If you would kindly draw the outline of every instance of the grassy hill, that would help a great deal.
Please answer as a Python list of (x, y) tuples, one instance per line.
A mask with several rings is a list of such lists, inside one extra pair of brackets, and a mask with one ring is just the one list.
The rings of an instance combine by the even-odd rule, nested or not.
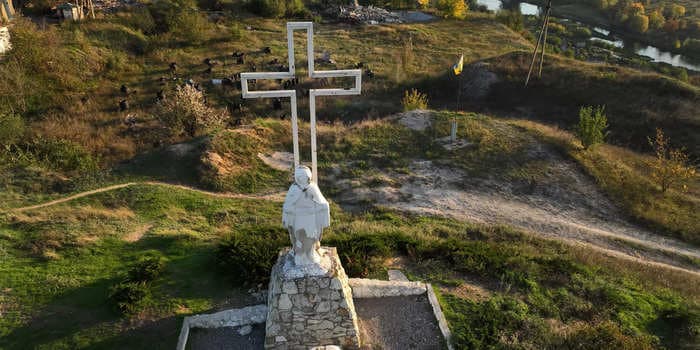
[[(240, 102), (238, 89), (212, 85), (210, 80), (248, 71), (254, 63), (259, 71), (272, 69), (269, 60), (286, 57), (284, 21), (254, 17), (235, 3), (225, 3), (225, 12), (188, 11), (174, 23), (163, 19), (164, 12), (150, 3), (90, 21), (41, 28), (22, 18), (13, 23), (13, 49), (0, 63), (0, 142), (0, 349), (172, 348), (182, 316), (263, 302), (247, 290), (263, 288), (274, 255), (288, 240), (279, 227), (280, 203), (256, 196), (286, 189), (289, 174), (269, 168), (257, 157), (257, 153), (291, 149), (290, 131), (278, 112), (269, 101), (246, 102), (241, 110), (229, 108), (229, 124), (216, 130), (189, 135), (177, 132), (157, 117), (156, 94), (162, 89), (170, 97), (175, 87), (190, 78), (203, 87), (208, 106), (221, 111)], [(336, 63), (322, 68), (349, 68), (361, 63), (376, 74), (363, 80), (363, 96), (319, 100), (320, 170), (326, 180), (335, 170), (372, 188), (391, 182), (383, 172), (407, 173), (411, 159), (419, 158), (454, 166), (477, 180), (491, 176), (518, 185), (536, 180), (546, 185), (550, 160), (533, 159), (530, 146), (536, 143), (557, 150), (565, 161), (572, 161), (631, 218), (663, 234), (698, 244), (700, 182), (695, 178), (686, 190), (661, 194), (649, 178), (645, 140), (658, 127), (698, 156), (698, 88), (665, 77), (613, 66), (589, 64), (548, 55), (543, 77), (522, 90), (530, 42), (487, 15), (474, 13), (464, 21), (444, 20), (419, 24), (368, 26), (316, 23), (316, 52), (329, 51)], [(612, 257), (590, 248), (544, 239), (509, 228), (379, 209), (366, 202), (363, 210), (350, 212), (333, 203), (333, 223), (323, 243), (337, 246), (350, 276), (385, 278), (390, 258), (398, 258), (411, 278), (434, 282), (459, 347), (560, 349), (586, 347), (694, 349), (699, 342), (698, 274)], [(455, 109), (455, 81), (447, 72), (461, 52), (467, 62), (484, 60), (500, 79), (484, 100), (464, 106), (479, 113), (436, 112), (436, 125), (423, 131), (410, 130), (385, 117), (401, 110), (403, 92), (414, 87), (427, 93), (433, 109)], [(582, 105), (606, 104), (611, 126), (610, 144), (585, 152), (569, 132)], [(35, 210), (12, 210), (89, 189), (133, 181), (137, 183)], [(459, 134), (474, 144), (458, 152), (447, 152), (435, 139), (447, 134), (452, 117), (460, 120)], [(146, 183), (154, 180), (225, 192), (218, 195), (165, 184)], [(330, 182), (321, 184), (331, 200), (344, 190)], [(248, 52), (247, 64), (234, 64), (232, 52)], [(222, 62), (206, 73), (205, 57)], [(154, 273), (148, 280), (133, 280), (144, 269)], [(301, 79), (301, 89), (315, 88), (319, 83)], [(119, 112), (118, 101), (127, 98), (131, 108)], [(307, 147), (308, 131), (301, 132), (302, 147)], [(305, 56), (299, 52), (296, 65), (304, 67)], [(178, 63), (176, 75), (168, 71), (170, 62)], [(259, 85), (277, 89), (277, 81)], [(251, 276), (241, 271), (266, 271)], [(247, 198), (227, 198), (244, 192)], [(272, 54), (260, 52), (269, 45)], [(123, 83), (131, 92), (119, 91)]]
[[(245, 261), (246, 254), (260, 254), (278, 244), (286, 244), (286, 234), (278, 228), (279, 204), (270, 201), (216, 198), (186, 190), (150, 185), (140, 185), (99, 194), (33, 212), (4, 215), (0, 227), (3, 257), (0, 261), (3, 286), (1, 297), (0, 345), (4, 348), (149, 348), (174, 346), (180, 318), (188, 314), (210, 311), (256, 301), (244, 291), (259, 280), (237, 274), (241, 269), (231, 265), (214, 268), (227, 258), (221, 242), (238, 241), (234, 255)], [(332, 229), (325, 236), (325, 243), (339, 247), (346, 270), (353, 276), (372, 276), (385, 278), (383, 261), (393, 255), (405, 256), (411, 277), (431, 281), (440, 288), (441, 301), (459, 345), (506, 346), (534, 346), (540, 348), (558, 348), (597, 339), (636, 349), (651, 348), (659, 344), (676, 349), (692, 348), (697, 342), (698, 315), (696, 290), (697, 276), (668, 274), (662, 283), (653, 267), (625, 263), (588, 250), (539, 239), (501, 227), (480, 226), (439, 218), (409, 216), (387, 211), (373, 211), (360, 215), (350, 215), (334, 205)], [(162, 274), (149, 284), (149, 295), (129, 317), (121, 318), (109, 296), (111, 286), (118, 284), (144, 254), (160, 256), (166, 265)], [(489, 291), (485, 299), (459, 293), (460, 285), (466, 288), (475, 284)], [(269, 254), (268, 269), (274, 258), (274, 251)]]

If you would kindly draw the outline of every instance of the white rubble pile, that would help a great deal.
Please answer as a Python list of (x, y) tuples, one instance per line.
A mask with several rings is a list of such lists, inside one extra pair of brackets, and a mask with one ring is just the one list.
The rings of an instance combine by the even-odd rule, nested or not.
[(339, 6), (333, 6), (328, 8), (327, 15), (335, 17), (342, 21), (354, 23), (376, 24), (383, 23), (404, 23), (402, 17), (398, 14), (379, 7), (371, 6), (349, 6), (341, 5)]

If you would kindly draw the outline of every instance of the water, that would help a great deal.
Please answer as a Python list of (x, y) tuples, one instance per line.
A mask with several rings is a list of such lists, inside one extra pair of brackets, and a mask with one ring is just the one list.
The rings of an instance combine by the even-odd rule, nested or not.
[[(674, 54), (670, 52), (662, 50), (656, 47), (632, 41), (624, 40), (620, 39), (609, 30), (599, 27), (593, 26), (593, 32), (599, 36), (594, 36), (589, 40), (603, 42), (636, 54), (642, 56), (649, 58), (654, 62), (660, 62), (697, 71), (700, 71), (700, 62), (695, 62), (684, 56), (679, 54)], [(523, 15), (540, 15), (540, 7), (536, 5), (525, 2), (520, 2), (519, 5), (520, 10)], [(491, 11), (498, 11), (504, 7), (503, 0), (476, 0), (477, 4), (484, 5)], [(564, 18), (563, 22), (570, 22)], [(576, 22), (577, 24), (586, 25)]]
[[(520, 10), (523, 15), (539, 15), (539, 7), (536, 5), (524, 2), (520, 2), (519, 6)], [(477, 4), (486, 6), (489, 11), (497, 11), (502, 9), (502, 0), (476, 0)]]

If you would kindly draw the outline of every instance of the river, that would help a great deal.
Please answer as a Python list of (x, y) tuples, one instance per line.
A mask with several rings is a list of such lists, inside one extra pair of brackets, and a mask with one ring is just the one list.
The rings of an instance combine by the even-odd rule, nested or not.
[[(650, 59), (654, 62), (660, 62), (667, 63), (671, 65), (696, 71), (700, 71), (700, 62), (694, 61), (683, 55), (669, 52), (650, 45), (644, 44), (631, 40), (622, 39), (620, 35), (603, 28), (597, 27), (590, 27), (593, 31), (594, 35), (590, 40), (604, 42), (625, 50)], [(540, 6), (525, 2), (520, 2), (518, 5), (520, 10), (523, 15), (536, 15), (540, 14)], [(489, 11), (496, 11), (504, 7), (501, 0), (476, 0), (478, 4), (486, 6)]]

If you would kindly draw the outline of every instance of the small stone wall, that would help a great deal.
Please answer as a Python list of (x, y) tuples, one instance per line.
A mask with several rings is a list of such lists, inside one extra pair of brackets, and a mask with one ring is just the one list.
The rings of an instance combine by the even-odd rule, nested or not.
[(326, 272), (298, 274), (294, 272), (293, 259), (287, 248), (281, 252), (277, 262), (273, 268), (269, 287), (265, 345), (266, 349), (301, 349), (306, 350), (312, 347), (327, 345), (341, 345), (346, 349), (357, 349), (360, 344), (358, 323), (348, 279), (341, 264), (335, 248), (323, 247), (320, 252), (325, 263)]
[(267, 305), (256, 305), (246, 307), (239, 309), (233, 309), (221, 311), (213, 314), (205, 314), (189, 316), (184, 318), (176, 349), (181, 350), (185, 349), (191, 328), (211, 328), (234, 327), (261, 323), (265, 322), (267, 314)]
[(349, 280), (349, 284), (352, 289), (353, 298), (373, 298), (399, 296), (420, 295), (426, 293), (426, 284), (422, 282), (390, 281), (367, 279), (353, 278)]

